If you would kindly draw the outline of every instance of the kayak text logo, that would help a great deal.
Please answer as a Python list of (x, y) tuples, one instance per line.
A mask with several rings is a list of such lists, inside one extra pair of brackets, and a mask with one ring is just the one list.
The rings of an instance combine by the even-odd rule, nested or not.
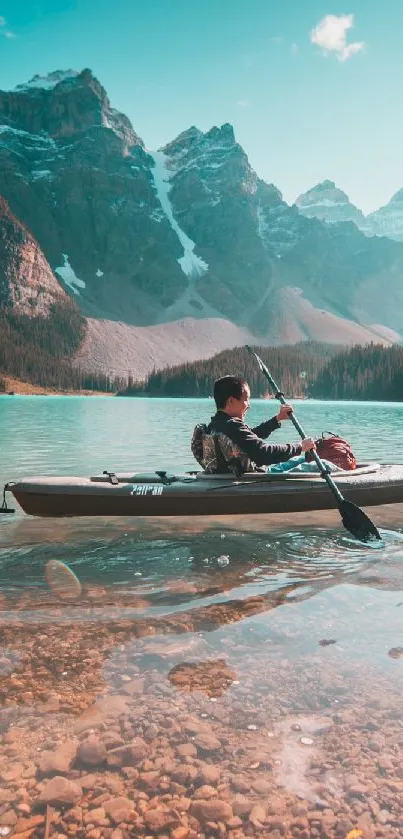
[(138, 484), (133, 490), (132, 494), (137, 496), (144, 495), (152, 495), (156, 496), (162, 495), (163, 489), (163, 485), (143, 484)]

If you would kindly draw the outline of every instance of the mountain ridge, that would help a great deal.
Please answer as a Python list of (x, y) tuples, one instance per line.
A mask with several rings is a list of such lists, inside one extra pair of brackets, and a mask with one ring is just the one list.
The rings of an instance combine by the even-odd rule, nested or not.
[[(103, 339), (113, 343), (113, 329), (132, 336), (139, 359), (147, 354), (146, 330), (153, 328), (155, 335), (165, 333), (179, 347), (185, 329), (202, 350), (203, 335), (207, 329), (213, 352), (224, 348), (223, 341), (241, 340), (243, 335), (258, 337), (265, 343), (281, 343), (285, 335), (315, 339), (328, 330), (328, 340), (337, 342), (382, 340), (387, 343), (400, 340), (403, 329), (398, 312), (403, 261), (403, 246), (390, 240), (365, 237), (349, 219), (331, 225), (304, 215), (296, 205), (288, 206), (278, 188), (257, 176), (228, 122), (204, 132), (193, 125), (156, 152), (150, 152), (128, 118), (112, 107), (105, 90), (89, 69), (81, 71), (59, 71), (0, 94), (0, 193), (9, 202), (12, 212), (31, 230), (62, 290), (76, 301), (88, 321), (87, 359), (100, 370)], [(362, 288), (382, 288), (388, 283), (391, 303), (382, 300), (382, 317), (368, 298), (362, 306)], [(145, 350), (140, 352), (140, 334)]]
[(350, 202), (347, 194), (337, 187), (334, 181), (325, 180), (298, 196), (295, 203), (302, 214), (310, 218), (316, 218), (326, 223), (334, 223), (346, 221), (351, 221), (367, 236), (383, 236), (399, 242), (403, 242), (403, 188), (398, 190), (391, 198), (387, 204), (366, 215), (355, 205)]

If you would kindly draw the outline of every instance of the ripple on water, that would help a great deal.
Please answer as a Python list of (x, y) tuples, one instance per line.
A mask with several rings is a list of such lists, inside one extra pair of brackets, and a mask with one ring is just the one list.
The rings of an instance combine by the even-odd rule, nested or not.
[[(121, 608), (134, 597), (141, 600), (147, 614), (169, 614), (179, 610), (235, 598), (242, 600), (255, 596), (287, 591), (287, 599), (314, 594), (324, 587), (340, 583), (350, 575), (370, 578), (370, 569), (379, 565), (380, 557), (396, 570), (399, 556), (402, 551), (400, 534), (387, 532), (381, 549), (366, 546), (344, 536), (317, 529), (274, 534), (268, 542), (266, 534), (240, 532), (209, 532), (201, 536), (165, 539), (141, 538), (135, 533), (126, 533), (114, 539), (89, 539), (70, 544), (25, 545), (0, 549), (0, 585), (10, 604), (19, 605), (20, 618), (27, 602), (32, 607), (52, 605), (52, 593), (47, 583), (45, 571), (54, 561), (66, 564), (82, 583), (82, 595), (76, 598), (78, 606), (91, 602), (91, 617), (95, 618), (94, 605), (99, 598), (102, 602), (98, 616), (101, 620), (105, 604), (119, 597)], [(69, 620), (73, 613), (67, 610)]]

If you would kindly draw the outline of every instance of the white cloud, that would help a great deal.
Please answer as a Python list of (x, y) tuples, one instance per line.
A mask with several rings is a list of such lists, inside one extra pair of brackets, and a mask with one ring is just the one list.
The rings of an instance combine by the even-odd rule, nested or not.
[(239, 99), (236, 104), (240, 107), (247, 107), (248, 105), (248, 101), (245, 99)]
[(310, 32), (310, 42), (321, 47), (325, 54), (335, 54), (339, 61), (345, 61), (353, 55), (363, 50), (365, 46), (364, 42), (354, 42), (347, 45), (347, 36), (348, 30), (352, 28), (354, 24), (354, 15), (352, 14), (338, 16), (329, 14), (322, 18), (315, 28)]
[(294, 42), (294, 43), (291, 44), (290, 50), (292, 54), (294, 54), (298, 53), (299, 49), (298, 44)]
[[(16, 37), (15, 33), (7, 29), (7, 30), (2, 29), (0, 34), (9, 39), (14, 38)], [(6, 20), (3, 15), (2, 17), (0, 14), (0, 27), (5, 27), (6, 25)]]

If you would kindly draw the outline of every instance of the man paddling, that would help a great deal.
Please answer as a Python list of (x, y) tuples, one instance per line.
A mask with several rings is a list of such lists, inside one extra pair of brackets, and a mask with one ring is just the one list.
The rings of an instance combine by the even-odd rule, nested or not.
[(207, 426), (196, 426), (192, 441), (192, 452), (206, 471), (219, 473), (233, 471), (233, 466), (240, 472), (252, 471), (269, 465), (286, 461), (293, 457), (316, 448), (314, 440), (308, 437), (295, 444), (268, 444), (263, 441), (280, 426), (282, 421), (290, 419), (293, 408), (287, 404), (282, 405), (277, 415), (254, 428), (250, 428), (244, 421), (245, 415), (250, 406), (250, 389), (247, 381), (241, 378), (229, 375), (216, 380), (214, 384), (214, 395), (217, 411)]

